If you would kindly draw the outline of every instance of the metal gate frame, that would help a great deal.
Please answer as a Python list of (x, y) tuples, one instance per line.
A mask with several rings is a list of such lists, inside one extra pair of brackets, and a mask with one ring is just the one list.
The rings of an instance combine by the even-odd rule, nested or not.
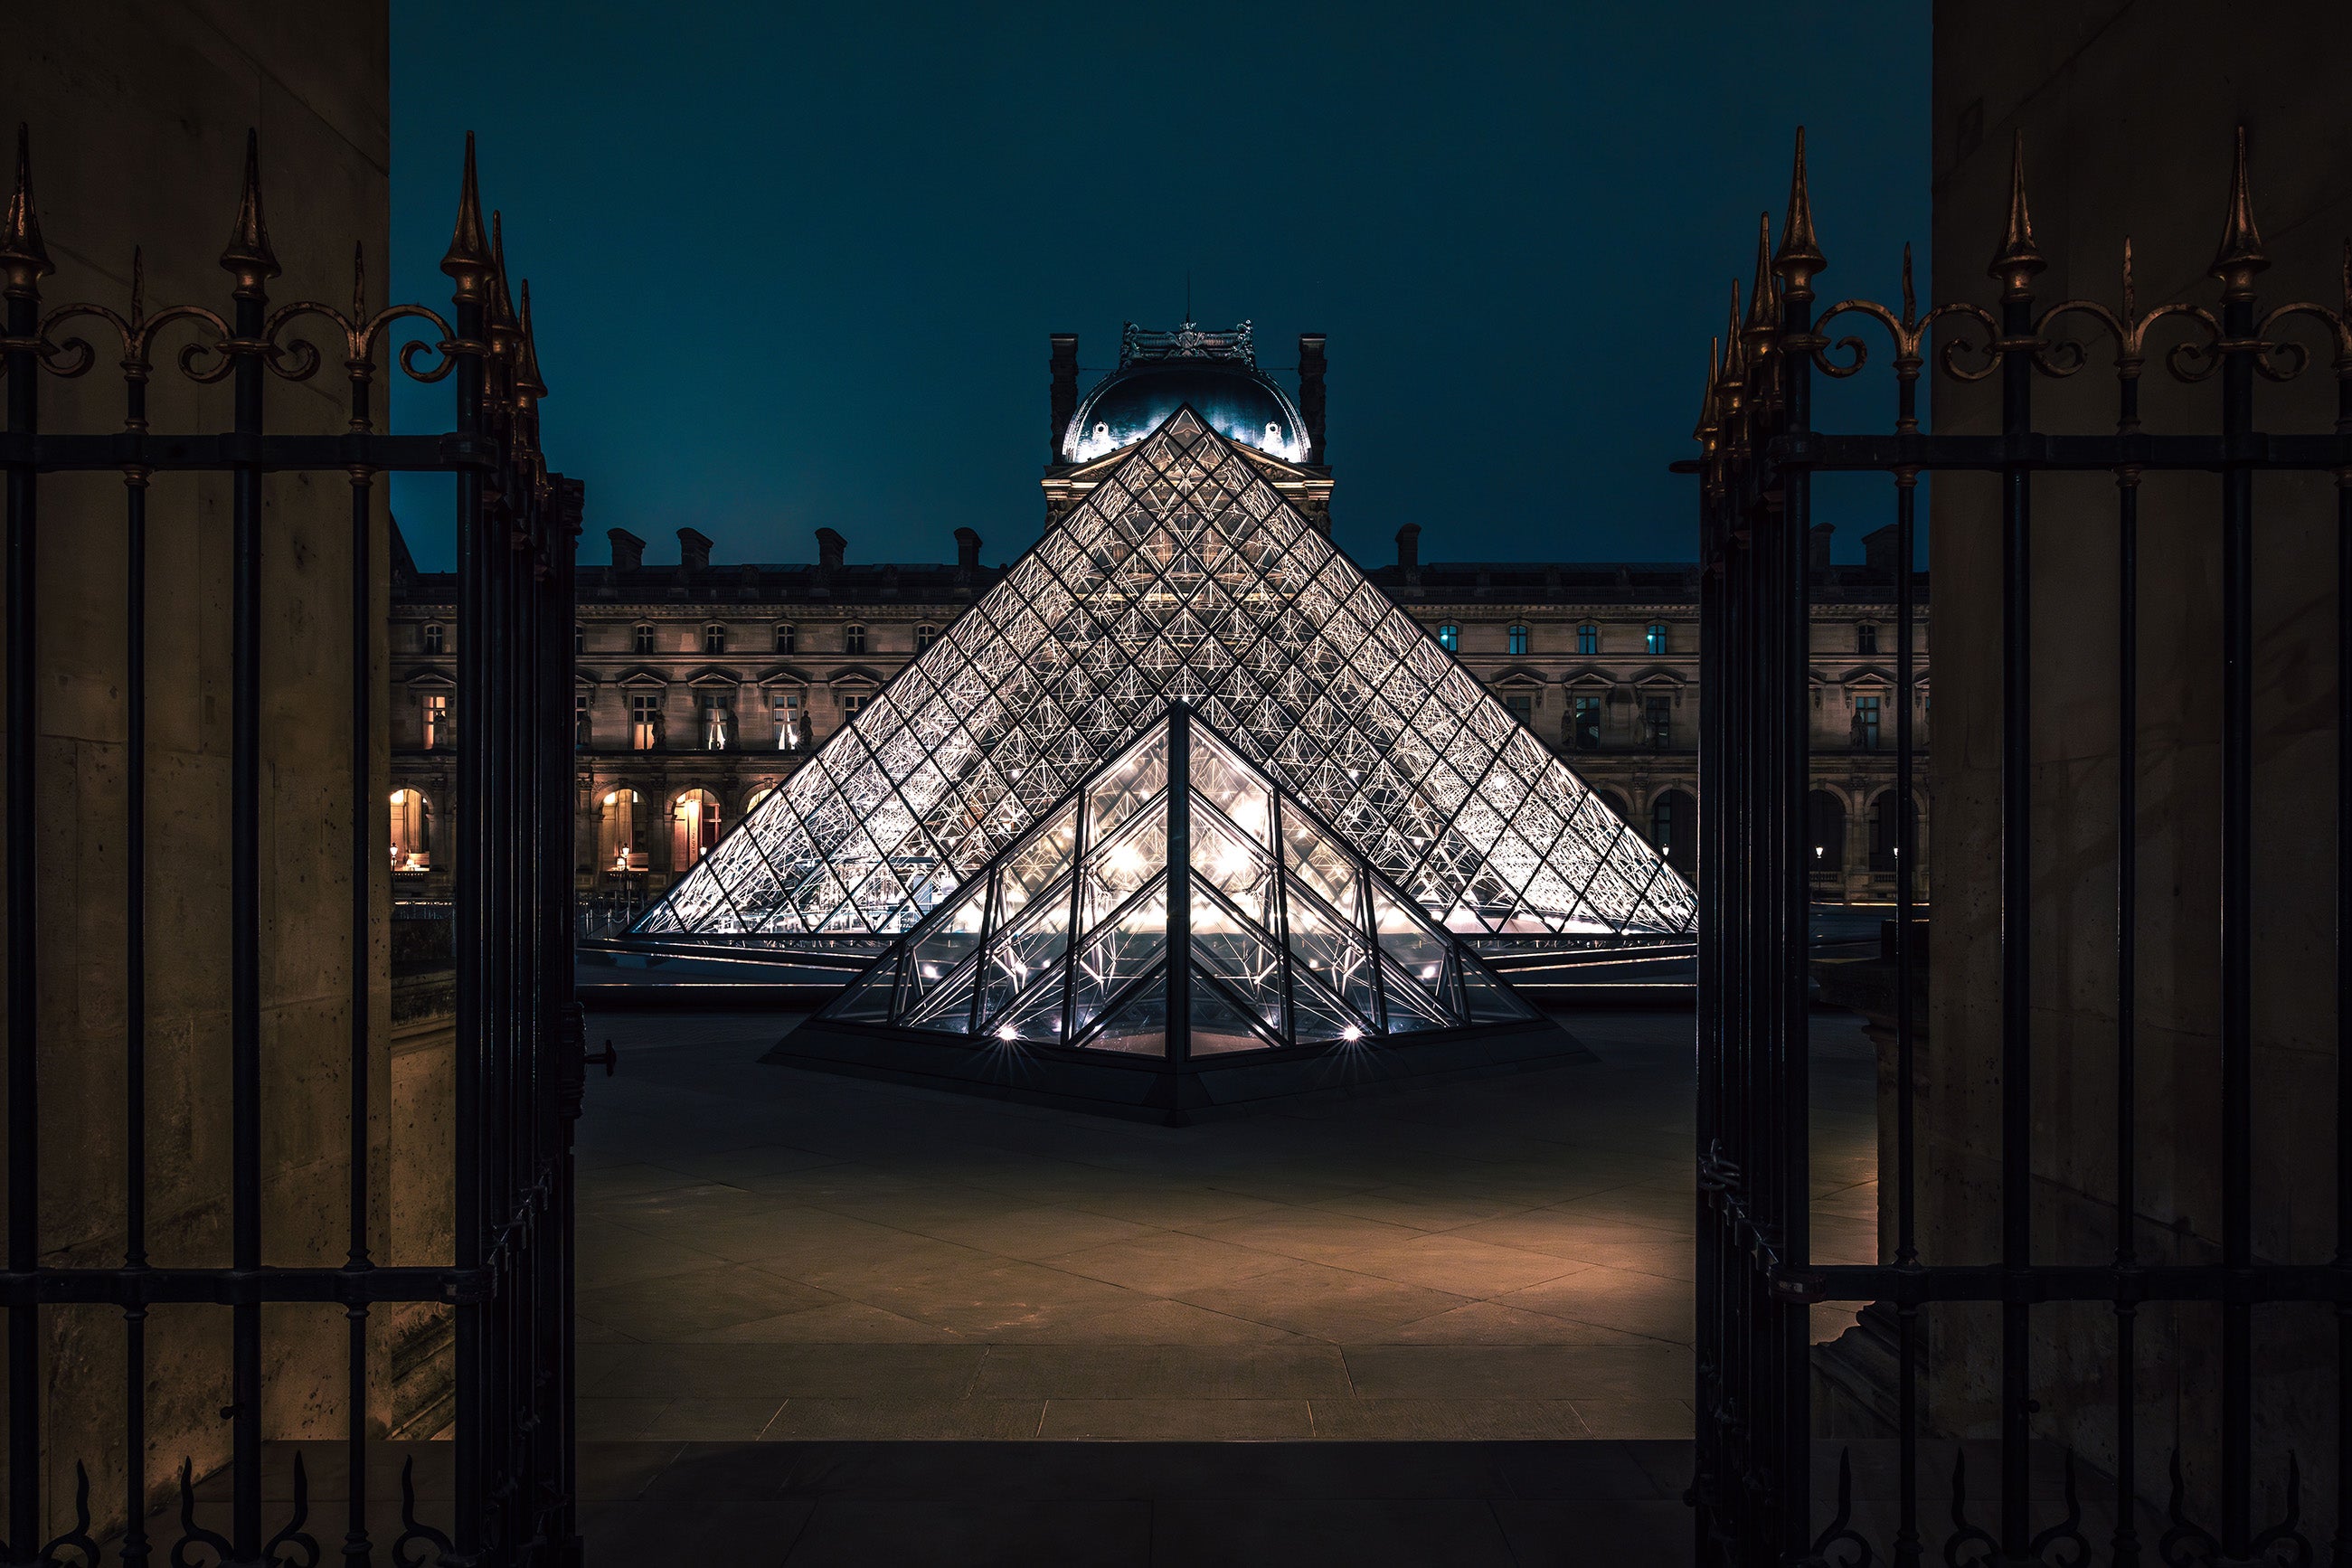
[[(43, 1306), (90, 1302), (123, 1310), (129, 1531), (117, 1546), (124, 1563), (147, 1560), (146, 1500), (145, 1320), (151, 1304), (199, 1303), (226, 1308), (232, 1349), (230, 1514), (225, 1534), (197, 1522), (189, 1466), (181, 1468), (182, 1533), (167, 1555), (237, 1563), (318, 1563), (298, 1457), (293, 1516), (264, 1539), (261, 1307), (275, 1302), (341, 1303), (349, 1322), (347, 1562), (371, 1561), (366, 1478), (369, 1310), (374, 1303), (445, 1302), (455, 1313), (457, 1493), (451, 1531), (417, 1520), (409, 1494), (392, 1555), (402, 1563), (576, 1565), (581, 1556), (572, 1502), (572, 1136), (584, 1071), (572, 970), (572, 616), (582, 487), (547, 470), (538, 439), (539, 378), (526, 283), (515, 310), (494, 216), (486, 233), (469, 134), (457, 225), (442, 269), (455, 284), (450, 316), (411, 303), (368, 313), (361, 271), (349, 311), (306, 300), (270, 310), (266, 285), (278, 271), (264, 223), (256, 139), (249, 133), (237, 216), (220, 264), (234, 279), (230, 307), (147, 306), (136, 271), (128, 313), (85, 302), (43, 309), (38, 279), (51, 271), (33, 204), (26, 132), (19, 127), (15, 189), (0, 230), (6, 331), (0, 342), (6, 561), (7, 1261), (0, 1283), (7, 1314), (9, 1511), (0, 1563), (96, 1566), (85, 1474), (68, 1530), (45, 1540), (39, 1368)], [(48, 471), (121, 473), (128, 542), (126, 1111), (134, 1129), (144, 1118), (146, 497), (153, 473), (198, 469), (233, 475), (231, 936), (232, 1261), (226, 1268), (158, 1268), (148, 1262), (144, 1146), (129, 1138), (123, 1264), (111, 1269), (43, 1267), (39, 1237), (36, 818), (39, 476)], [(351, 486), (351, 749), (355, 772), (348, 1258), (341, 1267), (273, 1268), (263, 1263), (260, 1016), (261, 573), (265, 475), (340, 472)], [(453, 473), (459, 574), (455, 1256), (446, 1267), (387, 1267), (371, 1261), (368, 1143), (369, 978), (374, 816), (371, 490), (381, 472)], [(86, 374), (100, 353), (59, 329), (75, 324), (119, 349), (125, 413), (117, 433), (41, 433), (39, 378)], [(230, 434), (157, 434), (145, 413), (155, 344), (166, 327), (194, 333), (175, 363), (191, 382), (231, 384), (236, 418)], [(411, 320), (438, 331), (398, 349), (399, 369), (415, 382), (451, 382), (452, 426), (438, 436), (378, 434), (373, 385), (394, 330)], [(350, 396), (346, 435), (272, 435), (267, 422), (267, 379), (310, 380), (328, 357), (299, 334), (306, 326), (340, 352)]]
[[(1814, 1531), (1809, 1307), (1826, 1300), (1891, 1303), (1897, 1327), (1899, 1517), (1887, 1553), (1896, 1563), (2090, 1562), (2070, 1470), (2066, 1517), (2035, 1528), (2027, 1463), (2036, 1385), (2028, 1355), (2030, 1311), (2041, 1302), (2106, 1302), (2116, 1313), (2118, 1366), (2131, 1366), (2136, 1310), (2155, 1302), (2218, 1302), (2221, 1322), (2220, 1518), (2211, 1530), (2185, 1516), (2176, 1467), (2168, 1528), (2152, 1546), (2166, 1563), (2310, 1560), (2290, 1487), (2288, 1516), (2266, 1525), (2253, 1516), (2252, 1316), (2257, 1304), (2334, 1302), (2339, 1327), (2337, 1421), (2352, 1403), (2352, 1047), (2338, 1047), (2336, 1262), (2258, 1264), (2253, 1254), (2250, 915), (2253, 474), (2300, 469), (2336, 478), (2339, 602), (2352, 606), (2352, 262), (2343, 305), (2258, 305), (2253, 279), (2267, 265), (2252, 212), (2242, 129), (2223, 238), (2210, 272), (2221, 286), (2219, 310), (2179, 301), (2141, 310), (2132, 293), (2127, 247), (2121, 301), (2037, 303), (2032, 281), (2044, 267), (2027, 214), (2021, 136), (2012, 165), (2007, 228), (1990, 272), (2000, 286), (1999, 315), (1966, 301), (1916, 309), (1906, 250), (1901, 310), (1857, 298), (1814, 311), (1813, 280), (1827, 266), (1813, 232), (1800, 129), (1790, 199), (1777, 251), (1765, 218), (1745, 316), (1734, 283), (1730, 323), (1711, 352), (1696, 461), (1675, 466), (1702, 478), (1702, 801), (1698, 1097), (1697, 1456), (1694, 1488), (1699, 1561), (1725, 1564), (1874, 1563), (1878, 1549), (1853, 1527), (1851, 1479), (1842, 1463), (1832, 1518)], [(1808, 557), (1812, 474), (1883, 473), (1894, 481), (1897, 533), (1897, 798), (1913, 800), (1913, 566), (1917, 477), (1941, 469), (1999, 475), (2002, 541), (2000, 1262), (1983, 1266), (1922, 1262), (1915, 1215), (1915, 825), (1898, 811), (1895, 1068), (1894, 1260), (1875, 1267), (1814, 1264), (1809, 1242), (1806, 869)], [(2144, 473), (2219, 474), (2223, 616), (2221, 956), (2221, 1262), (2209, 1267), (2143, 1263), (2132, 1237), (2134, 858), (2118, 856), (2118, 1187), (2115, 1260), (2096, 1267), (2037, 1262), (2032, 1211), (2030, 682), (2033, 476), (2042, 470), (2112, 473), (2121, 601), (2118, 821), (2128, 844), (2137, 820), (2134, 789), (2138, 490)], [(1937, 1550), (1924, 1543), (1919, 1490), (1920, 1308), (1937, 1301), (2000, 1304), (1999, 1515), (1987, 1527), (1969, 1517), (1963, 1473), (1951, 1478), (1949, 1531)], [(1867, 358), (1861, 340), (1825, 335), (1847, 315), (1875, 322), (1890, 339), (1895, 419), (1889, 434), (1830, 434), (1813, 428), (1814, 375), (1853, 376)], [(2334, 435), (2273, 435), (2254, 425), (2254, 379), (2293, 380), (2311, 356), (2276, 330), (2295, 317), (2326, 335), (2339, 391)], [(2072, 436), (2035, 430), (2033, 384), (2084, 369), (2091, 348), (2053, 334), (2057, 323), (2084, 326), (2111, 345), (2117, 406), (2112, 433)], [(2162, 363), (2182, 383), (2219, 379), (2218, 434), (2149, 434), (2141, 427), (2138, 395), (2151, 327), (2167, 321), (2184, 334)], [(1999, 436), (1923, 433), (1916, 395), (1937, 323), (1948, 323), (1936, 373), (1952, 383), (2000, 380)], [(2352, 1004), (2352, 790), (2337, 814), (2338, 995)], [(2339, 613), (2336, 713), (2341, 776), (2352, 778), (2352, 615)], [(2129, 1378), (2117, 1378), (2119, 1496), (2138, 1495)], [(2138, 1562), (2144, 1544), (2127, 1507), (2105, 1551), (2117, 1563)], [(2352, 1433), (2335, 1476), (2339, 1521), (2352, 1507)]]

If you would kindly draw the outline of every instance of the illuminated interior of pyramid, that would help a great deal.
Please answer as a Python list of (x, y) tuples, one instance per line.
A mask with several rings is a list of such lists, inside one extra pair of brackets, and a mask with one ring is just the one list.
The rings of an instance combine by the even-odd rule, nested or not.
[(1460, 933), (1644, 939), (1683, 937), (1694, 928), (1691, 889), (1494, 696), (1278, 493), (1248, 454), (1181, 406), (1156, 432), (1104, 463), (1097, 483), (992, 588), (701, 860), (635, 926), (634, 936), (761, 943), (820, 933), (898, 933), (969, 895), (969, 882), (1108, 759), (1124, 752), (1175, 702), (1186, 706), (1442, 927)]

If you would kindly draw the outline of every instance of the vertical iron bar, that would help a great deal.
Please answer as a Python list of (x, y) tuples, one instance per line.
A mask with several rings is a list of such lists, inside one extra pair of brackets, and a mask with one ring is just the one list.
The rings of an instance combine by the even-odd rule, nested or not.
[[(1775, 956), (1782, 989), (1779, 1016), (1782, 1080), (1778, 1111), (1784, 1171), (1779, 1198), (1787, 1265), (1801, 1269), (1810, 1264), (1809, 873), (1804, 850), (1810, 720), (1810, 634), (1811, 471), (1794, 465), (1778, 476), (1783, 492), (1781, 570), (1784, 575), (1776, 712), (1782, 735), (1771, 752), (1779, 775), (1771, 781), (1774, 813), (1766, 853), (1782, 926), (1782, 944)], [(1782, 1430), (1788, 1480), (1783, 1550), (1800, 1555), (1811, 1548), (1811, 1314), (1803, 1304), (1782, 1303), (1776, 1309), (1780, 1318)], [(1785, 437), (1799, 442), (1811, 433), (1811, 360), (1806, 352), (1786, 348), (1763, 363), (1759, 388), (1770, 386), (1777, 366), (1780, 404), (1776, 423)], [(1784, 330), (1791, 342), (1810, 334), (1812, 292), (1808, 282), (1783, 292)]]
[[(7, 618), (6, 866), (8, 994), (8, 1260), (11, 1273), (28, 1274), (38, 1266), (38, 1152), (35, 784), (37, 690), (35, 658), (37, 469), (29, 460), (8, 467), (6, 501)], [(10, 1543), (20, 1561), (31, 1561), (45, 1536), (40, 1493), (39, 1308), (27, 1301), (8, 1307)], [(8, 432), (30, 437), (37, 433), (38, 275), (47, 264), (13, 255), (7, 258), (5, 384)], [(19, 130), (19, 194), (23, 199), (24, 141)]]
[[(1724, 825), (1730, 803), (1723, 768), (1723, 727), (1727, 707), (1722, 692), (1725, 545), (1713, 492), (1713, 474), (1702, 473), (1698, 534), (1699, 700), (1700, 753), (1698, 761), (1700, 818), (1696, 885), (1699, 906), (1696, 954), (1695, 1155), (1701, 1172), (1719, 1175), (1723, 1119), (1721, 1019), (1723, 996), (1721, 910), (1725, 879)], [(1694, 1504), (1693, 1563), (1710, 1561), (1723, 1459), (1717, 1412), (1721, 1396), (1724, 1321), (1721, 1214), (1713, 1181), (1696, 1184), (1695, 1206), (1696, 1331), (1693, 1388), (1696, 1431), (1693, 1484), (1688, 1500)]]
[[(126, 543), (125, 1026), (125, 1270), (142, 1270), (148, 1266), (145, 1147), (146, 1124), (145, 796), (147, 775), (145, 716), (146, 517), (149, 475), (144, 468), (125, 469)], [(146, 1563), (150, 1553), (146, 1529), (146, 1306), (136, 1302), (125, 1309), (125, 1526), (118, 1554), (127, 1568)], [(146, 430), (144, 368), (130, 374), (126, 428)]]
[[(2352, 467), (2336, 470), (2337, 529), (2337, 710), (2336, 973), (2336, 1237), (2335, 1264), (2352, 1268)], [(2336, 1521), (2333, 1557), (2338, 1566), (2352, 1562), (2352, 1302), (2337, 1305)], [(2352, 437), (2352, 351), (2339, 354), (2337, 435)]]
[[(1896, 768), (1897, 823), (1895, 959), (1896, 970), (1896, 1237), (1893, 1261), (1899, 1267), (1916, 1267), (1919, 1262), (1916, 1222), (1915, 972), (1916, 843), (1914, 795), (1916, 682), (1915, 536), (1917, 471), (1899, 470), (1896, 476)], [(1922, 1549), (1918, 1514), (1917, 1305), (1906, 1302), (1897, 1307), (1898, 1522), (1893, 1554), (1899, 1568), (1919, 1562)], [(1906, 379), (1900, 387), (1904, 418), (1916, 421), (1916, 383)]]
[[(370, 1269), (370, 1091), (372, 1019), (371, 995), (373, 879), (382, 863), (374, 854), (378, 800), (373, 775), (373, 616), (371, 471), (356, 466), (350, 470), (352, 574), (351, 604), (352, 820), (351, 931), (350, 1144), (348, 1268)], [(353, 1567), (365, 1562), (370, 1549), (366, 1520), (367, 1346), (370, 1313), (365, 1302), (353, 1301), (347, 1309), (347, 1509), (345, 1558)], [(351, 430), (364, 435), (372, 428), (370, 384), (364, 374), (352, 374)], [(354, 321), (363, 318), (364, 296), (354, 300)]]
[[(2002, 647), (2001, 841), (2001, 1264), (2014, 1277), (2030, 1268), (2032, 1252), (2031, 846), (2031, 468), (2012, 461), (2001, 472)], [(2006, 1554), (2023, 1558), (2030, 1544), (2030, 1429), (2029, 1308), (2021, 1300), (2001, 1304), (2000, 1544)], [(2032, 349), (2021, 345), (2032, 336), (2032, 314), (2029, 276), (2012, 276), (2002, 295), (2003, 334), (2010, 345), (2001, 350), (2002, 434), (2014, 440), (2031, 432)]]
[[(2222, 666), (2221, 669), (2221, 1016), (2223, 1268), (2241, 1272), (2252, 1266), (2251, 1012), (2251, 844), (2252, 717), (2252, 471), (2243, 461), (2230, 461), (2221, 473)], [(2250, 1304), (2235, 1298), (2222, 1302), (2221, 1405), (2221, 1534), (2226, 1552), (2247, 1556), (2252, 1537), (2252, 1385)], [(2251, 277), (2233, 281), (2224, 291), (2221, 421), (2224, 441), (2233, 447), (2252, 432), (2255, 321)]]
[[(257, 457), (264, 424), (264, 363), (257, 352), (239, 351), (233, 376), (234, 428), (257, 456), (236, 462), (233, 477), (231, 936), (231, 1037), (233, 1092), (232, 1248), (235, 1269), (251, 1275), (262, 1268), (260, 973), (260, 678), (263, 468)], [(232, 1307), (232, 1388), (234, 1473), (231, 1540), (241, 1559), (258, 1559), (262, 1542), (261, 1411), (261, 1314), (258, 1301), (243, 1301)], [(260, 268), (230, 265), (238, 275), (234, 310), (235, 332), (248, 344), (261, 339), (267, 300)]]
[[(2117, 469), (2118, 552), (2118, 619), (2117, 772), (2116, 863), (2116, 1261), (2119, 1268), (2136, 1268), (2136, 1075), (2137, 578), (2138, 469)], [(2117, 1568), (2134, 1568), (2140, 1555), (2137, 1527), (2136, 1301), (2120, 1300), (2116, 1303), (2117, 1384), (2116, 1451), (2118, 1501), (2113, 1552)], [(2139, 429), (2137, 366), (2130, 366), (2122, 379), (2119, 433)]]

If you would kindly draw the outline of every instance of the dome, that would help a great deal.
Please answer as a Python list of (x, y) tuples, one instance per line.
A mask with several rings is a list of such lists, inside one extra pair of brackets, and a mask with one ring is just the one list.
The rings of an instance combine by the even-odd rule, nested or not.
[[(1143, 333), (1130, 325), (1120, 367), (1092, 389), (1081, 403), (1062, 442), (1065, 461), (1087, 462), (1142, 439), (1187, 404), (1211, 426), (1228, 438), (1288, 462), (1306, 462), (1309, 447), (1297, 407), (1276, 384), (1255, 367), (1246, 324), (1234, 333), (1199, 333), (1188, 322), (1182, 335)], [(1160, 348), (1162, 342), (1182, 343), (1173, 350)]]

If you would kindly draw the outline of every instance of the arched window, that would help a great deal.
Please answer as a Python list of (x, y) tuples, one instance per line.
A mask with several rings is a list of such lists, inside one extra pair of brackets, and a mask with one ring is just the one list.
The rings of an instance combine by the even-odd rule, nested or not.
[(1846, 816), (1843, 801), (1832, 792), (1816, 789), (1809, 793), (1807, 804), (1808, 833), (1806, 844), (1806, 858), (1810, 875), (1814, 881), (1834, 885), (1843, 879), (1845, 850)]
[(1646, 646), (1648, 653), (1654, 656), (1665, 654), (1668, 650), (1667, 628), (1665, 623), (1649, 623), (1645, 630)]
[(774, 652), (781, 654), (791, 654), (795, 651), (796, 635), (794, 626), (788, 624), (778, 624), (774, 628)]
[(1693, 796), (1681, 789), (1667, 789), (1654, 798), (1651, 815), (1651, 841), (1669, 865), (1687, 881), (1695, 876), (1696, 826), (1696, 804)]
[(683, 873), (716, 846), (719, 834), (719, 805), (717, 795), (707, 789), (688, 789), (678, 796), (673, 809), (673, 836), (671, 868), (674, 873)]
[(1612, 788), (1603, 787), (1593, 790), (1594, 795), (1621, 821), (1630, 821), (1632, 816), (1630, 803), (1621, 791)]
[(713, 622), (706, 625), (703, 630), (703, 650), (706, 654), (714, 655), (725, 654), (727, 645), (727, 628), (721, 624)]
[(927, 650), (931, 647), (938, 636), (938, 627), (926, 624), (917, 626), (915, 636), (915, 647), (918, 655)]
[(866, 650), (866, 626), (857, 624), (852, 624), (845, 628), (845, 651), (849, 654), (863, 655)]
[(638, 655), (652, 655), (656, 650), (656, 629), (650, 623), (638, 623), (634, 629), (634, 650)]
[(1457, 625), (1448, 622), (1438, 626), (1436, 635), (1439, 644), (1450, 653), (1458, 653), (1460, 630)]
[(1595, 625), (1588, 623), (1579, 625), (1576, 630), (1577, 651), (1580, 655), (1590, 656), (1598, 654), (1598, 630)]
[(1515, 623), (1508, 627), (1507, 633), (1507, 650), (1509, 655), (1523, 656), (1529, 652), (1530, 631), (1527, 625)]
[(598, 868), (604, 872), (619, 874), (646, 871), (650, 860), (641, 841), (639, 816), (642, 800), (635, 791), (624, 788), (607, 792), (600, 801), (598, 834)]
[(429, 800), (422, 791), (404, 787), (390, 793), (390, 866), (395, 873), (420, 873), (430, 869), (433, 846), (432, 809)]
[(445, 626), (437, 622), (427, 622), (422, 629), (423, 651), (438, 655), (446, 651), (446, 637)]
[(761, 805), (775, 791), (778, 786), (772, 784), (763, 784), (754, 789), (745, 801), (742, 815), (747, 818)]

